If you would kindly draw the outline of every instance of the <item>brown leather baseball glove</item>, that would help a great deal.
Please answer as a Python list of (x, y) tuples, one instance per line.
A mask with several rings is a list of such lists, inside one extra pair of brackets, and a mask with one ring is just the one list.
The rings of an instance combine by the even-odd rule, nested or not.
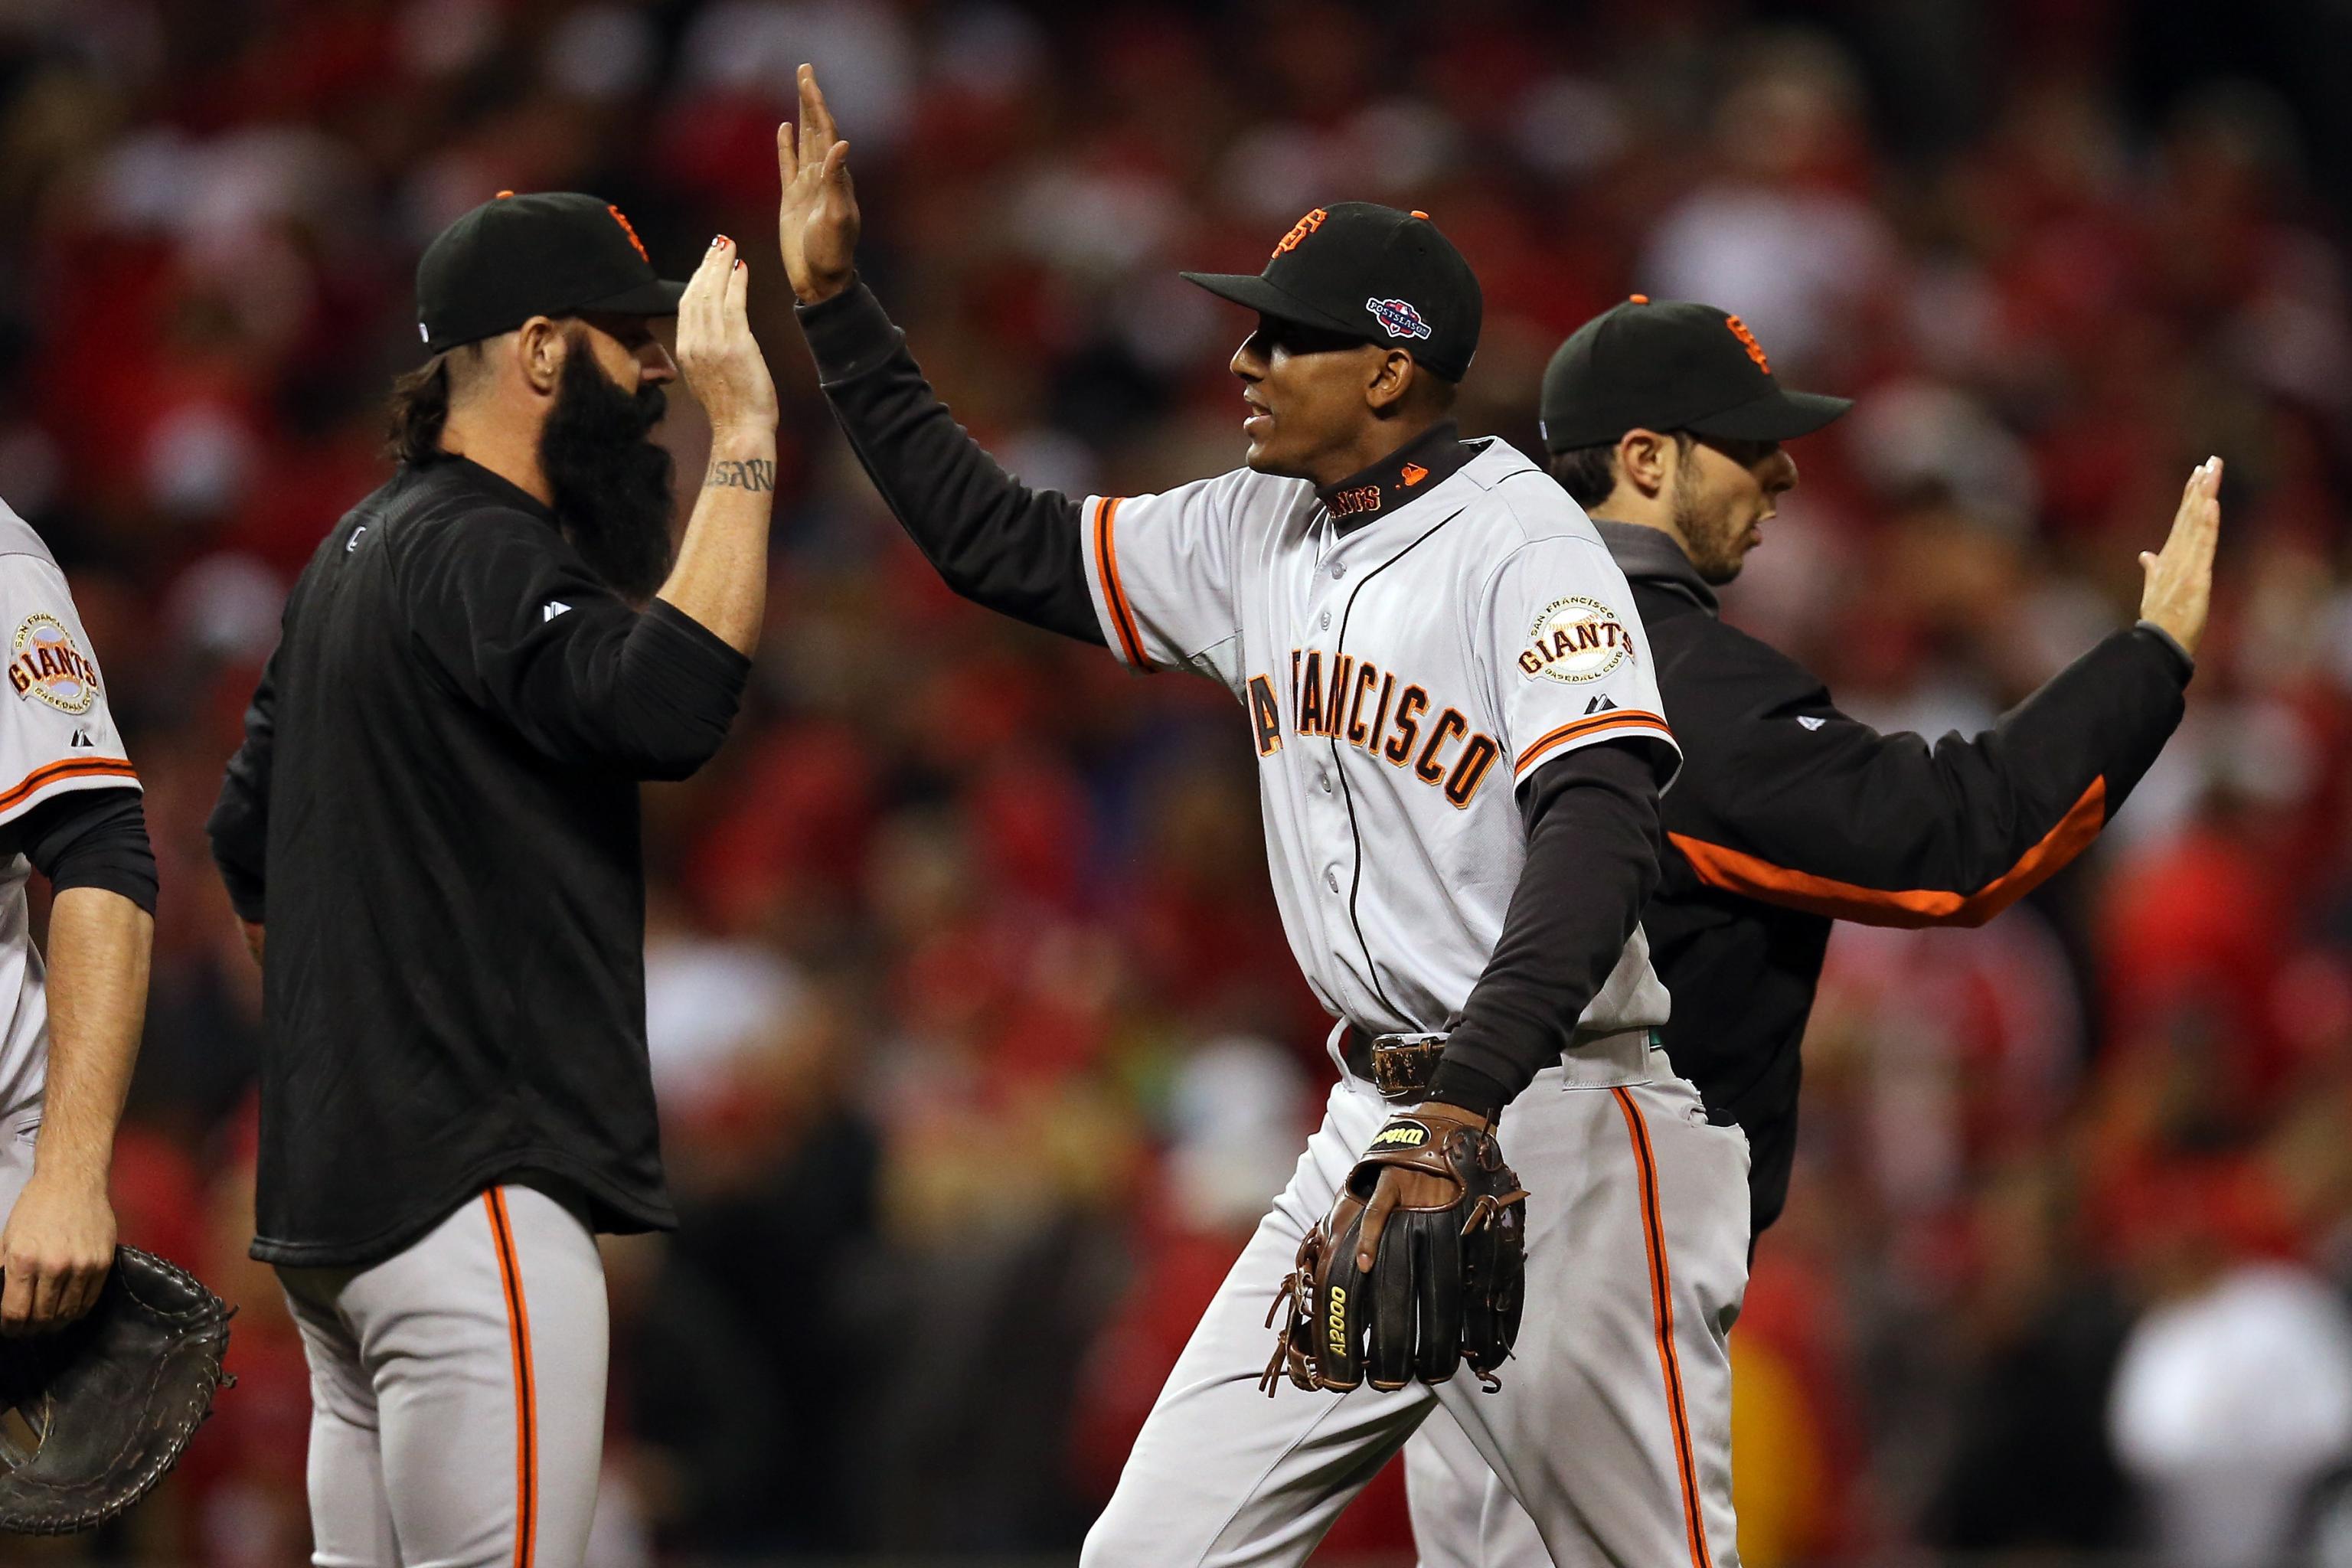
[[(1300, 1388), (1347, 1391), (1368, 1380), (1375, 1389), (1402, 1389), (1408, 1382), (1444, 1383), (1465, 1360), (1491, 1392), (1517, 1333), (1523, 1303), (1526, 1194), (1490, 1130), (1450, 1107), (1429, 1105), (1393, 1116), (1372, 1139), (1324, 1220), (1309, 1232), (1267, 1318), (1288, 1311), (1261, 1385), (1271, 1395), (1284, 1371)], [(1370, 1272), (1358, 1267), (1367, 1221), (1383, 1172), (1394, 1167), (1429, 1177), (1414, 1185), (1444, 1195), (1443, 1203), (1401, 1203), (1385, 1213)]]
[(0, 1479), (0, 1531), (58, 1535), (94, 1528), (131, 1507), (166, 1474), (210, 1409), (215, 1390), (232, 1382), (222, 1370), (232, 1309), (185, 1270), (139, 1249), (121, 1247), (96, 1303), (86, 1315), (53, 1332), (0, 1341), (0, 1408), (22, 1419), (0, 1423), (0, 1457), (10, 1468)]

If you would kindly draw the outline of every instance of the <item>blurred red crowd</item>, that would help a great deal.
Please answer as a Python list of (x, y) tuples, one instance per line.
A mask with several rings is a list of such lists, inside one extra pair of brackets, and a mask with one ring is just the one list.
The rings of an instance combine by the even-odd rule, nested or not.
[[(409, 271), (433, 232), (498, 189), (587, 188), (618, 204), (672, 272), (713, 232), (765, 235), (793, 65), (815, 59), (854, 150), (871, 279), (958, 413), (1018, 474), (1070, 490), (1139, 491), (1234, 463), (1234, 313), (1173, 279), (1177, 266), (1249, 268), (1307, 207), (1357, 196), (1428, 210), (1479, 271), (1488, 323), (1460, 417), (1533, 450), (1536, 376), (1565, 332), (1633, 289), (1737, 310), (1790, 383), (1858, 397), (1851, 417), (1793, 448), (1804, 478), (1727, 603), (1734, 618), (1813, 664), (1853, 712), (1889, 728), (1975, 730), (2133, 610), (2137, 551), (2158, 543), (2191, 464), (2227, 458), (2223, 584), (2181, 734), (2089, 859), (1981, 932), (1842, 931), (1807, 1047), (1806, 1133), (1787, 1220), (1762, 1239), (1737, 1346), (1742, 1555), (1752, 1564), (1878, 1559), (1899, 1548), (2102, 1550), (2151, 1542), (2203, 1563), (2299, 1529), (2352, 1452), (2352, 596), (2340, 504), (2352, 453), (2345, 244), (2313, 188), (2303, 106), (2249, 79), (2127, 90), (2115, 63), (2137, 47), (2131, 6), (1914, 5), (1900, 43), (1869, 7), (1621, 5), (1094, 8), (761, 0), (53, 0), (0, 19), (0, 490), (65, 560), (141, 770), (165, 878), (149, 1040), (117, 1171), (125, 1236), (194, 1263), (239, 1302), (231, 1394), (170, 1487), (115, 1542), (142, 1562), (283, 1563), (300, 1551), (305, 1374), (272, 1279), (245, 1258), (257, 984), (210, 869), (201, 826), (286, 587), (326, 525), (383, 479), (380, 401), (415, 357)], [(951, 599), (882, 513), (816, 395), (772, 254), (751, 243), (755, 313), (786, 399), (770, 625), (740, 733), (696, 781), (650, 793), (649, 1031), (684, 1230), (612, 1247), (617, 1364), (598, 1563), (691, 1554), (1056, 1550), (1082, 1533), (1194, 1315), (1290, 1163), (1329, 1068), (1268, 896), (1239, 716), (1205, 683), (1148, 681)], [(1330, 1549), (1398, 1550), (1402, 1505), (1383, 1482)], [(2225, 1354), (2241, 1322), (2299, 1348), (2294, 1373)], [(666, 434), (690, 472), (704, 437), (681, 395)], [(2184, 1479), (2255, 1451), (2220, 1500)], [(2034, 70), (1975, 70), (1994, 43)]]

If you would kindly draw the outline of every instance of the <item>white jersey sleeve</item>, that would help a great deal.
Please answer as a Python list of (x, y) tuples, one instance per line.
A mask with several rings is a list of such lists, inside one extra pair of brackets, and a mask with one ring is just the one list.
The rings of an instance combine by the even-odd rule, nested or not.
[(1082, 512), (1080, 542), (1088, 586), (1106, 641), (1121, 661), (1141, 673), (1169, 667), (1187, 667), (1234, 684), (1238, 678), (1217, 651), (1237, 638), (1240, 618), (1233, 578), (1249, 475), (1243, 469), (1160, 493), (1130, 497), (1088, 496)]
[(110, 709), (102, 676), (61, 571), (29, 526), (0, 505), (0, 637), (5, 637), (7, 693), (0, 698), (0, 821), (12, 820), (53, 795), (79, 789), (140, 787)]
[(1662, 790), (1680, 767), (1680, 753), (1664, 716), (1654, 660), (1629, 585), (1604, 546), (1596, 540), (1570, 533), (1531, 540), (1507, 557), (1493, 576), (1485, 621), (1491, 640), (1485, 658), (1515, 784), (1552, 759), (1597, 742), (1635, 741), (1652, 752)]

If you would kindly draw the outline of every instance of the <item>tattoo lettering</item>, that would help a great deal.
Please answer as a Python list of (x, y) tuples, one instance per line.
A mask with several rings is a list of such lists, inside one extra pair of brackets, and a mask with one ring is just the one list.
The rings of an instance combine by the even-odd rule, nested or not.
[(748, 461), (717, 460), (713, 462), (704, 488), (736, 488), (752, 491), (771, 491), (774, 489), (775, 463), (768, 459), (752, 459)]

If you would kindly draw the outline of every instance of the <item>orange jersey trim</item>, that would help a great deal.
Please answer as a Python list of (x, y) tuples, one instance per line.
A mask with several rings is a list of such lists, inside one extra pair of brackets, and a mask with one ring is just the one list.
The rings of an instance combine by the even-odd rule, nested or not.
[(42, 789), (65, 779), (89, 776), (137, 778), (132, 764), (126, 759), (92, 758), (63, 760), (37, 768), (13, 787), (0, 794), (0, 811), (11, 808)]
[(1630, 1092), (1622, 1087), (1611, 1089), (1626, 1122), (1636, 1163), (1654, 1325), (1674, 1443), (1678, 1480), (1693, 1568), (1713, 1568), (1697, 1493), (1695, 1464), (1683, 1386), (1674, 1339), (1675, 1323), (1669, 1261), (1663, 1231), (1654, 1152), (1644, 1123)]
[(1135, 619), (1118, 572), (1113, 531), (1115, 517), (1122, 498), (1106, 498), (1097, 502), (1095, 522), (1095, 549), (1097, 571), (1120, 647), (1129, 662), (1139, 670), (1150, 671), (1154, 668), (1145, 652)]
[(526, 1299), (510, 1226), (501, 1189), (493, 1187), (484, 1193), (508, 1311), (517, 1409), (517, 1510), (514, 1568), (532, 1568), (536, 1542), (536, 1403)]
[(1620, 729), (1643, 730), (1671, 740), (1671, 732), (1662, 716), (1649, 710), (1614, 710), (1578, 720), (1549, 731), (1522, 752), (1515, 765), (1515, 773), (1524, 773), (1532, 763), (1550, 751), (1605, 731)]
[(1873, 889), (1780, 867), (1757, 857), (1675, 832), (1666, 835), (1706, 884), (1767, 902), (1861, 923), (1899, 927), (1981, 924), (2034, 889), (2077, 857), (2098, 836), (2106, 816), (2104, 776), (2095, 778), (2062, 819), (2002, 876), (1969, 895), (1948, 890)]

